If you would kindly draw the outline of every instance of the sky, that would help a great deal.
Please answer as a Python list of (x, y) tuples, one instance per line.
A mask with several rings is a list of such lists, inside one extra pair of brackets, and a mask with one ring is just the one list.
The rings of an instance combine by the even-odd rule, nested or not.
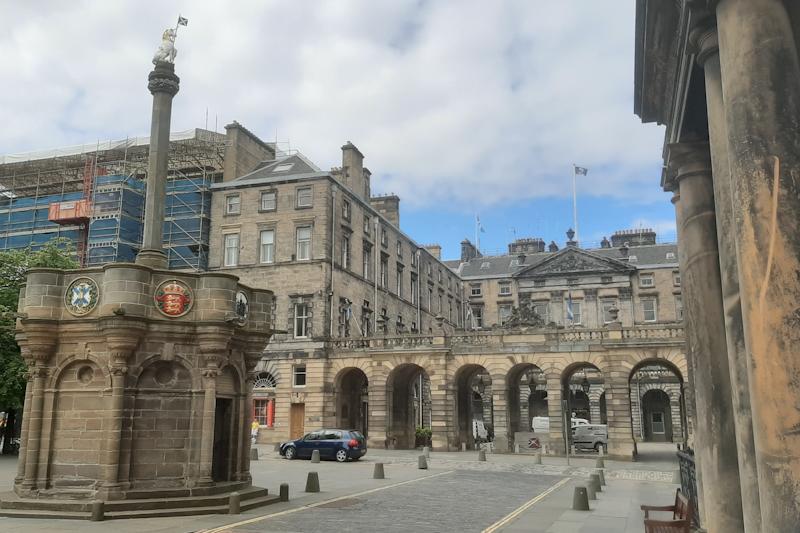
[(365, 164), (372, 172), (373, 193), (397, 193), (401, 198), (401, 227), (419, 243), (441, 243), (444, 258), (458, 258), (461, 239), (475, 240), (477, 215), (484, 228), (479, 240), (484, 253), (502, 253), (513, 238), (538, 237), (564, 244), (566, 230), (572, 226), (572, 164), (588, 168), (587, 176), (578, 176), (578, 239), (588, 248), (616, 230), (650, 226), (663, 241), (675, 241), (674, 212), (667, 193), (660, 190), (663, 127), (642, 124), (633, 113), (634, 2), (583, 0), (442, 0), (365, 0), (123, 1), (0, 0), (0, 155), (149, 134), (151, 104), (145, 81), (163, 30), (174, 25), (179, 13), (190, 21), (178, 31), (176, 69), (182, 85), (173, 105), (172, 131), (203, 128), (222, 130), (235, 119), (262, 138), (301, 152), (323, 169), (341, 165), (341, 145), (350, 139), (365, 155)]

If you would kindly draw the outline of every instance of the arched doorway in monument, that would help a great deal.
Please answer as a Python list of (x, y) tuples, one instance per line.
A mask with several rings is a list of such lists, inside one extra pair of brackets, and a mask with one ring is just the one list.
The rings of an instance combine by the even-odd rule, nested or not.
[(242, 428), (236, 428), (236, 422), (240, 420), (240, 379), (238, 374), (232, 366), (227, 366), (222, 369), (217, 377), (213, 442), (212, 453), (212, 480), (217, 481), (232, 481), (236, 479), (237, 467), (239, 460), (237, 451), (241, 449), (239, 440), (243, 434)]
[(336, 405), (336, 413), (337, 427), (344, 429), (352, 429), (360, 431), (366, 437), (368, 433), (368, 390), (369, 382), (365, 373), (359, 368), (350, 367), (340, 371), (335, 379)]
[(684, 400), (684, 381), (680, 370), (668, 361), (660, 359), (650, 359), (641, 362), (633, 368), (629, 376), (629, 394), (631, 406), (631, 424), (634, 440), (641, 442), (688, 442), (688, 431)]
[[(605, 386), (604, 378), (600, 370), (595, 366), (589, 363), (578, 363), (565, 370), (562, 379), (562, 401), (566, 420), (568, 415), (573, 419), (583, 419), (592, 424), (602, 424), (606, 420), (605, 403), (600, 401), (601, 395), (604, 394)], [(573, 423), (570, 419), (569, 426)]]
[(546, 385), (546, 378), (542, 369), (535, 365), (526, 363), (514, 366), (508, 373), (507, 379), (508, 389), (509, 429), (511, 439), (518, 432), (532, 432), (532, 417), (548, 417), (548, 411)]
[(474, 447), (478, 443), (494, 439), (492, 388), (492, 380), (490, 374), (483, 366), (475, 364), (469, 364), (460, 368), (455, 374), (456, 394), (456, 416), (458, 423), (458, 437), (459, 447), (463, 442), (469, 447)]
[(411, 363), (404, 363), (394, 368), (390, 373), (387, 379), (387, 420), (386, 424), (387, 444), (390, 448), (403, 449), (413, 449), (416, 444), (416, 428), (431, 428), (431, 403), (430, 380), (427, 373), (421, 366)]

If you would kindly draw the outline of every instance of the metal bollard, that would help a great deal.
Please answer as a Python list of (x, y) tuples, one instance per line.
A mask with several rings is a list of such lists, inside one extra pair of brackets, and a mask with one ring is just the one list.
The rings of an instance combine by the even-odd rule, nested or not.
[(289, 501), (289, 486), (287, 483), (283, 483), (280, 485), (279, 492), (279, 497), (280, 501), (285, 502)]
[(238, 492), (235, 491), (230, 493), (229, 498), (229, 514), (240, 514), (240, 506), (241, 498)]
[(430, 458), (430, 447), (426, 446), (424, 446), (422, 452), (423, 450), (423, 454), (426, 458)]
[(306, 486), (305, 488), (305, 492), (310, 493), (316, 493), (320, 492), (320, 486), (319, 477), (317, 472), (309, 472), (307, 478)]
[(590, 511), (588, 500), (587, 488), (582, 486), (574, 488), (573, 505), (572, 509), (576, 511)]
[(485, 450), (481, 449), (479, 452), (478, 457), (478, 461), (486, 461), (486, 454)]
[(602, 492), (602, 488), (600, 484), (600, 480), (598, 474), (591, 474), (590, 477), (590, 481), (594, 486), (596, 492)]
[(104, 521), (104, 501), (100, 500), (92, 501), (91, 508), (91, 521)]
[(427, 461), (424, 455), (420, 455), (418, 458), (418, 469), (423, 469), (423, 470), (428, 468)]
[(596, 472), (598, 475), (601, 488), (602, 486), (606, 486), (606, 484), (604, 476), (604, 471), (601, 469), (600, 469)]
[(382, 463), (375, 463), (374, 468), (373, 475), (373, 479), (383, 479), (385, 478), (384, 471), (384, 464)]
[(319, 463), (320, 461), (320, 451), (316, 449), (312, 451), (311, 460), (312, 463)]
[(254, 446), (250, 451), (250, 459), (251, 461), (255, 461), (259, 460), (257, 447), (256, 449)]

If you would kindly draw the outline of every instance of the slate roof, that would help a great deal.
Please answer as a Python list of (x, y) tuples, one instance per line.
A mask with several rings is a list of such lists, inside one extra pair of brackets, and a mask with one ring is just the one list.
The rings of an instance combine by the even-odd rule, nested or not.
[(250, 185), (264, 184), (273, 182), (314, 177), (328, 176), (329, 172), (322, 172), (316, 165), (301, 154), (297, 153), (287, 156), (281, 157), (273, 161), (267, 161), (260, 163), (254, 171), (227, 182), (219, 183), (212, 185), (213, 189)]
[[(526, 254), (524, 264), (518, 265), (518, 254), (510, 254), (495, 256), (486, 256), (473, 259), (465, 264), (458, 261), (450, 261), (444, 262), (464, 279), (475, 278), (487, 278), (510, 277), (522, 270), (541, 263), (559, 252), (540, 252), (531, 254)], [(660, 244), (629, 247), (628, 256), (633, 256), (637, 259), (628, 263), (638, 269), (645, 268), (678, 266), (677, 253), (677, 244)], [(594, 248), (587, 251), (599, 256), (622, 261), (623, 257), (618, 248)], [(674, 254), (674, 258), (667, 258), (668, 253)]]

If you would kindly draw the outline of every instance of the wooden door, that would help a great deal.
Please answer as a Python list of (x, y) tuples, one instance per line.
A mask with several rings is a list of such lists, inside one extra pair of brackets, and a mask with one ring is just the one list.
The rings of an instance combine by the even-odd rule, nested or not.
[(290, 439), (293, 440), (300, 438), (304, 435), (304, 429), (305, 407), (304, 403), (299, 403), (295, 404), (291, 404), (290, 411)]

